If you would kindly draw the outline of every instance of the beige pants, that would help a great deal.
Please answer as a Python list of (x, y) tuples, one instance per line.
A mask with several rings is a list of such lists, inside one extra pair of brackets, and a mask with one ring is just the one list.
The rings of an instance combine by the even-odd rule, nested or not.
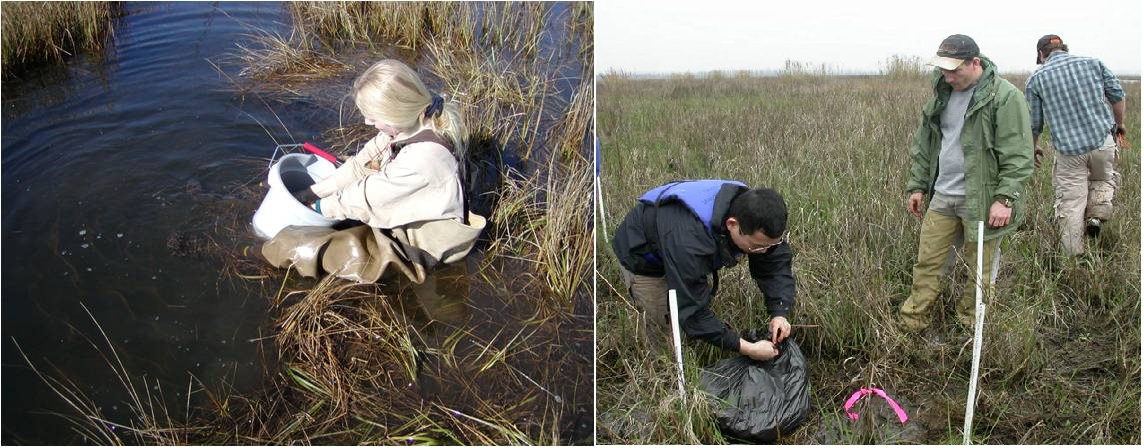
[(1113, 199), (1121, 176), (1116, 170), (1118, 151), (1111, 135), (1101, 147), (1082, 155), (1067, 155), (1057, 154), (1053, 170), (1053, 181), (1055, 193), (1054, 210), (1054, 219), (1057, 223), (1062, 249), (1066, 254), (1078, 255), (1085, 253), (1084, 229), (1087, 218), (1097, 218), (1103, 221), (1110, 219), (1113, 211)]
[(652, 277), (633, 274), (625, 269), (621, 268), (630, 294), (640, 309), (640, 321), (649, 350), (659, 350), (671, 348), (669, 341), (671, 332), (668, 298), (668, 287), (665, 277)]
[[(941, 278), (946, 271), (945, 266), (954, 242), (960, 239), (964, 243), (961, 251), (964, 255), (963, 263), (971, 263), (971, 274), (960, 297), (956, 303), (957, 318), (960, 323), (970, 326), (974, 325), (976, 296), (976, 270), (977, 244), (967, 237), (966, 232), (976, 232), (976, 225), (966, 220), (965, 203), (964, 197), (951, 197), (938, 194), (933, 199), (923, 219), (918, 252), (918, 259), (914, 267), (914, 276), (910, 296), (900, 307), (899, 316), (908, 331), (919, 331), (927, 328), (931, 319), (931, 309), (941, 290)], [(1000, 261), (1000, 237), (983, 242), (983, 288), (985, 297), (989, 297), (998, 272)]]

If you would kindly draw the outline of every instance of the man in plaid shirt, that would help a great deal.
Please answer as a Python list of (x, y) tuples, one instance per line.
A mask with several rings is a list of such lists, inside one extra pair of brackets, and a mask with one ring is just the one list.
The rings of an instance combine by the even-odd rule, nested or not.
[[(1071, 55), (1058, 35), (1046, 35), (1037, 42), (1037, 63), (1042, 65), (1026, 82), (1025, 95), (1029, 105), (1033, 137), (1035, 143), (1047, 121), (1052, 131), (1052, 143), (1057, 152), (1053, 170), (1053, 181), (1055, 193), (1054, 214), (1060, 232), (1063, 251), (1071, 256), (1085, 253), (1084, 235), (1097, 236), (1103, 223), (1111, 217), (1113, 199), (1120, 175), (1115, 169), (1118, 149), (1116, 144), (1124, 142), (1125, 93), (1116, 76), (1098, 59)], [(1036, 160), (1039, 167), (1041, 150), (1036, 148)]]

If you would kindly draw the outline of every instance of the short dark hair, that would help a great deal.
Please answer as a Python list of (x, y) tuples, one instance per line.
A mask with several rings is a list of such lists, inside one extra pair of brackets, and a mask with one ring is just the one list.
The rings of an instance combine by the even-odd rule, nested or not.
[(768, 237), (778, 238), (785, 232), (788, 214), (786, 205), (781, 195), (770, 188), (750, 189), (738, 195), (731, 202), (727, 218), (736, 218), (740, 226), (740, 232), (745, 235), (751, 235), (761, 229)]

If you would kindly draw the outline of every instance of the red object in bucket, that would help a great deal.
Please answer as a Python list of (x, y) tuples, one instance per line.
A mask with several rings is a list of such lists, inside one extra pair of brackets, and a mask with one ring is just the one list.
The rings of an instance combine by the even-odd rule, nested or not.
[(338, 166), (340, 163), (336, 157), (330, 154), (319, 148), (315, 145), (309, 142), (303, 142), (303, 148), (308, 151), (325, 159)]

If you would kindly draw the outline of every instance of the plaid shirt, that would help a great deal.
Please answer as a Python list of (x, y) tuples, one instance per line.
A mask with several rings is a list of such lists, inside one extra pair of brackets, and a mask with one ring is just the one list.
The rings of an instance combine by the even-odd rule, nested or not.
[(1052, 131), (1052, 144), (1059, 153), (1067, 155), (1077, 155), (1086, 153), (1101, 146), (1110, 135), (1115, 123), (1106, 99), (1114, 103), (1125, 98), (1125, 92), (1116, 77), (1100, 60), (1075, 56), (1063, 51), (1052, 53), (1042, 66), (1026, 82), (1025, 95), (1030, 107), (1030, 116), (1033, 135), (1040, 135), (1043, 129), (1043, 122), (1047, 120)]

